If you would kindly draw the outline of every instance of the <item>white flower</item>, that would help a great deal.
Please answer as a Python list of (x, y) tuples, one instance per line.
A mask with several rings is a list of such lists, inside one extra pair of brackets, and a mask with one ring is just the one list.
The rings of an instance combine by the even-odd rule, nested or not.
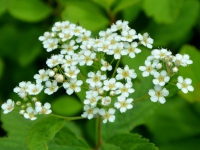
[(99, 34), (100, 37), (106, 39), (110, 36), (111, 36), (112, 32), (111, 29), (107, 29), (106, 31), (100, 31)]
[(84, 100), (84, 104), (91, 105), (92, 106), (96, 106), (97, 103), (100, 98), (100, 96), (99, 96), (97, 91), (92, 91), (94, 92), (88, 93), (86, 95), (86, 99)]
[(117, 89), (115, 93), (117, 94), (120, 94), (125, 97), (126, 97), (130, 96), (128, 95), (134, 92), (135, 91), (132, 87), (132, 82), (127, 82), (125, 85), (121, 83), (120, 85), (119, 83), (118, 91)]
[(51, 38), (43, 42), (44, 46), (43, 44), (44, 48), (46, 48), (47, 52), (50, 52), (58, 47), (58, 39)]
[(126, 51), (128, 51), (129, 56), (132, 58), (136, 57), (135, 56), (135, 54), (137, 54), (141, 52), (141, 50), (137, 48), (138, 44), (137, 42), (133, 42), (130, 44), (126, 42), (125, 41), (124, 46)]
[(44, 93), (48, 94), (49, 95), (50, 95), (57, 91), (58, 89), (57, 82), (54, 80), (53, 82), (47, 81), (45, 84), (47, 88), (44, 90)]
[(159, 73), (160, 72), (155, 72), (154, 75), (155, 79), (153, 79), (153, 83), (156, 85), (164, 86), (166, 82), (167, 82), (171, 79), (169, 78), (171, 77), (167, 76), (167, 72), (164, 70), (163, 70)]
[[(114, 33), (110, 35), (106, 41), (107, 41), (111, 44), (109, 44), (109, 48), (112, 49), (116, 47), (117, 45), (121, 40), (121, 36), (116, 34), (117, 33)], [(104, 41), (105, 41), (105, 40), (104, 39)]]
[(138, 38), (137, 34), (136, 36), (136, 31), (133, 29), (128, 30), (130, 31), (126, 30), (123, 30), (121, 34), (122, 34), (121, 40), (123, 41), (132, 42), (133, 40)]
[(142, 75), (144, 77), (146, 77), (150, 75), (150, 74), (153, 75), (155, 75), (153, 74), (157, 71), (155, 70), (156, 64), (154, 63), (152, 63), (148, 60), (145, 61), (145, 66), (140, 66), (139, 69), (140, 70), (143, 72)]
[(106, 110), (102, 108), (102, 109), (99, 110), (99, 114), (103, 117), (103, 123), (106, 123), (107, 121), (114, 122), (115, 118), (114, 113), (115, 113), (115, 109), (111, 108), (110, 107), (108, 111), (106, 111)]
[(35, 78), (37, 83), (42, 83), (43, 81), (47, 81), (49, 78), (48, 73), (49, 75), (49, 70), (46, 70), (42, 69), (38, 71), (40, 73), (35, 75), (34, 76), (34, 80)]
[(169, 91), (165, 88), (162, 89), (162, 87), (158, 85), (156, 85), (155, 84), (154, 89), (150, 89), (148, 93), (151, 97), (150, 98), (152, 102), (157, 102), (158, 101), (162, 104), (164, 104), (166, 101), (164, 97), (168, 96), (169, 95)]
[(183, 93), (188, 93), (188, 91), (194, 91), (194, 89), (192, 85), (191, 86), (192, 80), (189, 78), (183, 79), (182, 75), (181, 77), (180, 75), (178, 78), (178, 83), (176, 84), (178, 88), (182, 90)]
[(26, 110), (25, 114), (24, 112), (24, 117), (27, 119), (34, 120), (38, 117), (34, 116), (38, 114), (36, 110), (34, 110), (30, 105)]
[(87, 30), (85, 29), (80, 26), (71, 26), (71, 30), (73, 31), (75, 36), (78, 36), (82, 34)]
[(104, 83), (103, 90), (107, 91), (112, 90), (116, 90), (119, 86), (120, 83), (115, 81), (117, 80), (114, 78), (110, 78), (112, 79), (104, 80)]
[(7, 102), (3, 103), (1, 106), (1, 108), (5, 111), (2, 113), (6, 114), (10, 112), (14, 109), (14, 101), (13, 101), (10, 99), (8, 99)]
[(52, 28), (53, 33), (54, 32), (57, 31), (61, 31), (63, 27), (63, 26), (62, 22), (56, 22)]
[(81, 33), (76, 40), (76, 42), (81, 43), (79, 42), (84, 42), (82, 43), (89, 41), (90, 35), (91, 35), (91, 31), (87, 30), (89, 31), (85, 31), (82, 35)]
[(27, 91), (29, 95), (37, 95), (42, 91), (43, 87), (40, 83), (36, 83), (38, 84), (30, 84), (28, 87)]
[(135, 69), (129, 69), (128, 65), (125, 65), (124, 69), (118, 68), (117, 67), (117, 71), (118, 75), (117, 73), (116, 78), (117, 80), (126, 79), (128, 81), (132, 80), (130, 79), (135, 79), (137, 76), (134, 70)]
[(153, 40), (153, 39), (149, 37), (148, 33), (144, 33), (143, 35), (139, 34), (138, 33), (138, 38), (142, 44), (148, 48), (150, 48), (151, 49), (152, 48)]
[(107, 96), (105, 97), (103, 97), (102, 100), (102, 105), (106, 106), (110, 105), (111, 101), (111, 97)]
[(66, 90), (67, 94), (71, 95), (73, 92), (80, 92), (81, 90), (80, 86), (84, 83), (82, 82), (84, 81), (78, 80), (76, 78), (74, 79), (70, 79), (70, 80), (69, 84), (68, 82), (64, 82), (63, 85), (63, 86)]
[(48, 102), (43, 105), (45, 106), (41, 106), (41, 104), (38, 105), (37, 103), (35, 108), (36, 110), (39, 114), (49, 114), (53, 111), (49, 108), (51, 108), (50, 102), (49, 104)]
[(128, 51), (124, 50), (124, 45), (121, 41), (120, 43), (117, 43), (114, 47), (113, 45), (113, 49), (111, 49), (106, 53), (109, 55), (114, 55), (115, 60), (116, 59), (120, 59), (122, 55), (127, 55), (128, 53)]
[(162, 59), (166, 57), (171, 55), (172, 53), (166, 49), (162, 49), (164, 48), (160, 49), (155, 49), (150, 53), (157, 59)]
[(62, 47), (61, 52), (59, 53), (64, 54), (73, 55), (74, 54), (74, 50), (78, 49), (79, 46), (77, 45), (75, 45), (75, 41), (73, 40), (72, 40), (68, 43), (70, 44), (63, 44)]
[(95, 117), (93, 116), (98, 113), (99, 109), (94, 106), (84, 105), (84, 110), (85, 112), (81, 115), (84, 119), (85, 118), (91, 119)]
[(112, 24), (111, 29), (111, 31), (115, 32), (116, 31), (122, 29), (129, 29), (128, 25), (128, 21), (124, 21), (118, 20), (118, 22), (117, 20), (115, 24)]
[(27, 90), (30, 84), (31, 84), (30, 80), (29, 82), (23, 82), (25, 81), (19, 83), (19, 87), (15, 87), (14, 90), (14, 92), (18, 94), (21, 98), (25, 98), (27, 95)]
[(65, 75), (71, 78), (76, 78), (78, 73), (81, 71), (75, 66), (71, 66), (69, 67), (65, 67)]
[(123, 96), (119, 96), (118, 98), (118, 102), (115, 102), (114, 106), (118, 109), (119, 109), (122, 114), (124, 112), (128, 109), (130, 109), (134, 106), (131, 104), (133, 101), (133, 99), (132, 98), (126, 99), (127, 98)]
[(52, 55), (50, 59), (48, 59), (46, 63), (48, 67), (52, 68), (62, 63), (64, 55)]
[(93, 87), (98, 86), (98, 87), (102, 86), (102, 84), (101, 80), (105, 80), (106, 79), (106, 75), (101, 75), (101, 71), (97, 71), (96, 74), (93, 72), (89, 72), (88, 75), (89, 79), (86, 80), (87, 84), (88, 83)]
[(112, 70), (112, 66), (106, 61), (105, 62), (102, 58), (101, 60), (101, 64), (102, 64), (101, 70), (103, 71), (107, 71), (105, 70), (111, 71)]
[(84, 54), (80, 56), (81, 61), (79, 62), (80, 66), (82, 66), (86, 64), (87, 66), (91, 66), (93, 63), (93, 59), (97, 58), (96, 57), (96, 53), (92, 52), (88, 50), (86, 50), (82, 53)]
[(101, 44), (99, 44), (97, 50), (98, 52), (102, 52), (106, 53), (111, 49), (110, 42), (110, 41), (101, 40)]
[(74, 35), (72, 31), (67, 29), (64, 29), (63, 31), (59, 33), (59, 36), (63, 42), (67, 40), (72, 38), (73, 36)]
[(45, 32), (44, 35), (39, 37), (39, 40), (44, 42), (45, 41), (46, 41), (51, 38), (52, 38), (51, 33), (49, 32)]
[(69, 56), (71, 55), (65, 55), (65, 59), (64, 57), (62, 64), (63, 62), (64, 67), (75, 66), (78, 64), (78, 60), (76, 59), (78, 59), (78, 55), (76, 54), (72, 54), (74, 55)]
[(173, 61), (175, 62), (175, 64), (179, 66), (179, 65), (184, 66), (184, 67), (193, 63), (192, 59), (191, 61), (189, 55), (185, 54), (184, 55), (178, 54), (176, 54)]

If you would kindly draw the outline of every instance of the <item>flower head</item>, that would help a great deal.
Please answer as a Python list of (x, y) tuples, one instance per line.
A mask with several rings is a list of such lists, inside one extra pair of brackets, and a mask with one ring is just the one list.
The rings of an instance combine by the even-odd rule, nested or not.
[(176, 84), (178, 88), (182, 90), (183, 93), (188, 93), (188, 91), (194, 91), (194, 89), (192, 85), (191, 86), (192, 80), (189, 78), (183, 79), (182, 75), (181, 77), (180, 75), (178, 78), (178, 83)]
[(14, 101), (13, 101), (10, 99), (8, 99), (7, 102), (3, 103), (1, 107), (4, 111), (3, 113), (6, 114), (10, 112), (14, 109)]

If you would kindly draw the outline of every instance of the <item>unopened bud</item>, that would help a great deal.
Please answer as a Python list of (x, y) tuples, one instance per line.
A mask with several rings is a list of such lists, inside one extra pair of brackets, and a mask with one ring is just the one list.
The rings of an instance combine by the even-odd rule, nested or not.
[(169, 61), (172, 61), (174, 58), (174, 56), (172, 55), (169, 56)]
[(21, 101), (17, 101), (16, 104), (18, 106), (22, 105), (21, 104)]
[(54, 68), (53, 71), (56, 72), (59, 70), (56, 68)]
[(178, 68), (177, 67), (173, 67), (172, 71), (175, 73), (179, 72), (178, 71)]
[(102, 89), (101, 90), (100, 88), (99, 93), (101, 96), (104, 92), (104, 90)]
[(111, 98), (107, 96), (103, 98), (102, 101), (102, 105), (107, 106), (111, 103)]
[(166, 62), (170, 61), (169, 60), (169, 57), (165, 57), (164, 60)]
[(25, 110), (21, 110), (19, 111), (20, 115), (23, 115), (25, 112)]
[(33, 102), (36, 102), (37, 100), (36, 96), (35, 98), (34, 96), (32, 99)]
[(30, 106), (31, 106), (31, 103), (28, 103), (25, 105)]
[(23, 100), (26, 101), (29, 99), (26, 97), (24, 97)]
[(113, 92), (112, 90), (110, 93), (111, 96), (114, 96), (115, 94), (114, 90)]
[(160, 63), (159, 62), (156, 66), (156, 69), (161, 69), (162, 68), (162, 64)]
[(48, 75), (51, 77), (52, 77), (56, 74), (55, 73), (52, 69), (51, 72), (50, 70)]
[(169, 61), (167, 64), (168, 67), (171, 67), (172, 65), (171, 61), (170, 63)]
[(64, 81), (64, 76), (61, 74), (56, 74), (54, 77), (57, 82), (61, 82), (60, 83)]
[(21, 108), (24, 109), (25, 109), (25, 105), (22, 105)]
[(175, 63), (176, 66), (180, 66), (180, 61), (178, 60), (176, 60)]

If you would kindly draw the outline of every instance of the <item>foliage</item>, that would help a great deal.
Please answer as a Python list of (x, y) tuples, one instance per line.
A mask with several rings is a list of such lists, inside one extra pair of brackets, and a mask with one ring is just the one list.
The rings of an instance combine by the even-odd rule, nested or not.
[[(161, 47), (168, 48), (174, 53), (189, 54), (194, 63), (190, 66), (179, 70), (181, 75), (192, 79), (195, 91), (186, 95), (181, 93), (176, 94), (177, 89), (170, 85), (166, 88), (174, 92), (164, 105), (153, 103), (147, 98), (134, 104), (132, 109), (123, 114), (116, 114), (118, 119), (113, 123), (103, 124), (102, 129), (103, 144), (101, 149), (106, 150), (115, 150), (128, 149), (153, 150), (157, 149), (164, 150), (174, 149), (179, 150), (193, 150), (200, 149), (199, 144), (199, 138), (200, 132), (199, 128), (200, 104), (199, 93), (200, 87), (199, 72), (200, 56), (200, 22), (200, 1), (196, 0), (125, 0), (121, 1), (117, 0), (42, 0), (0, 0), (0, 30), (1, 34), (0, 39), (0, 102), (3, 103), (9, 97), (17, 101), (19, 98), (13, 95), (13, 88), (21, 81), (28, 80), (32, 80), (32, 76), (41, 68), (46, 68), (45, 61), (51, 54), (46, 54), (38, 38), (45, 31), (49, 29), (55, 21), (62, 20), (67, 20), (80, 25), (94, 32), (95, 38), (99, 30), (103, 30), (115, 21), (119, 19), (128, 20), (131, 27), (142, 33), (145, 31), (149, 32), (155, 43), (153, 48)], [(97, 138), (97, 133), (96, 128), (97, 124), (95, 120), (87, 120), (71, 121), (72, 125), (62, 119), (53, 117), (42, 117), (37, 121), (28, 121), (18, 115), (16, 111), (6, 115), (1, 115), (2, 128), (7, 132), (7, 138), (1, 133), (0, 144), (1, 149), (13, 149), (17, 150), (38, 149), (63, 150), (88, 150), (95, 147)], [(82, 105), (77, 100), (76, 96), (70, 97), (66, 95), (65, 91), (61, 91), (53, 96), (40, 95), (43, 102), (49, 101), (52, 105), (53, 111), (63, 115), (70, 116), (79, 115), (82, 110)], [(148, 49), (142, 49), (142, 52), (135, 59), (125, 58), (122, 61), (121, 66), (128, 64), (131, 68), (135, 69), (139, 79), (133, 83), (136, 91), (131, 97), (136, 99), (147, 93), (153, 84), (149, 78), (143, 78), (138, 68), (150, 53)], [(84, 91), (77, 96), (80, 98), (84, 97)], [(143, 138), (149, 139), (151, 143), (147, 140)], [(147, 129), (142, 132), (143, 128)]]

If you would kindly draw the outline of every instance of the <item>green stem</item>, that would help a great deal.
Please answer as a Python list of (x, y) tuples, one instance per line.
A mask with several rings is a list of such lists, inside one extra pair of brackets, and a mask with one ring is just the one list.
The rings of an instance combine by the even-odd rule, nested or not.
[(99, 150), (102, 144), (101, 134), (101, 130), (102, 120), (100, 115), (98, 118), (97, 132), (98, 136), (98, 138), (97, 145), (95, 149), (93, 150)]
[(145, 95), (144, 95), (141, 97), (134, 100), (133, 103), (140, 101), (149, 97), (149, 95), (147, 94)]
[(67, 117), (54, 114), (49, 114), (52, 116), (59, 118), (65, 119), (66, 121), (70, 121), (74, 120), (85, 119), (81, 116), (75, 117)]
[(113, 78), (115, 75), (118, 67), (121, 59), (118, 60), (113, 73), (111, 78)]

